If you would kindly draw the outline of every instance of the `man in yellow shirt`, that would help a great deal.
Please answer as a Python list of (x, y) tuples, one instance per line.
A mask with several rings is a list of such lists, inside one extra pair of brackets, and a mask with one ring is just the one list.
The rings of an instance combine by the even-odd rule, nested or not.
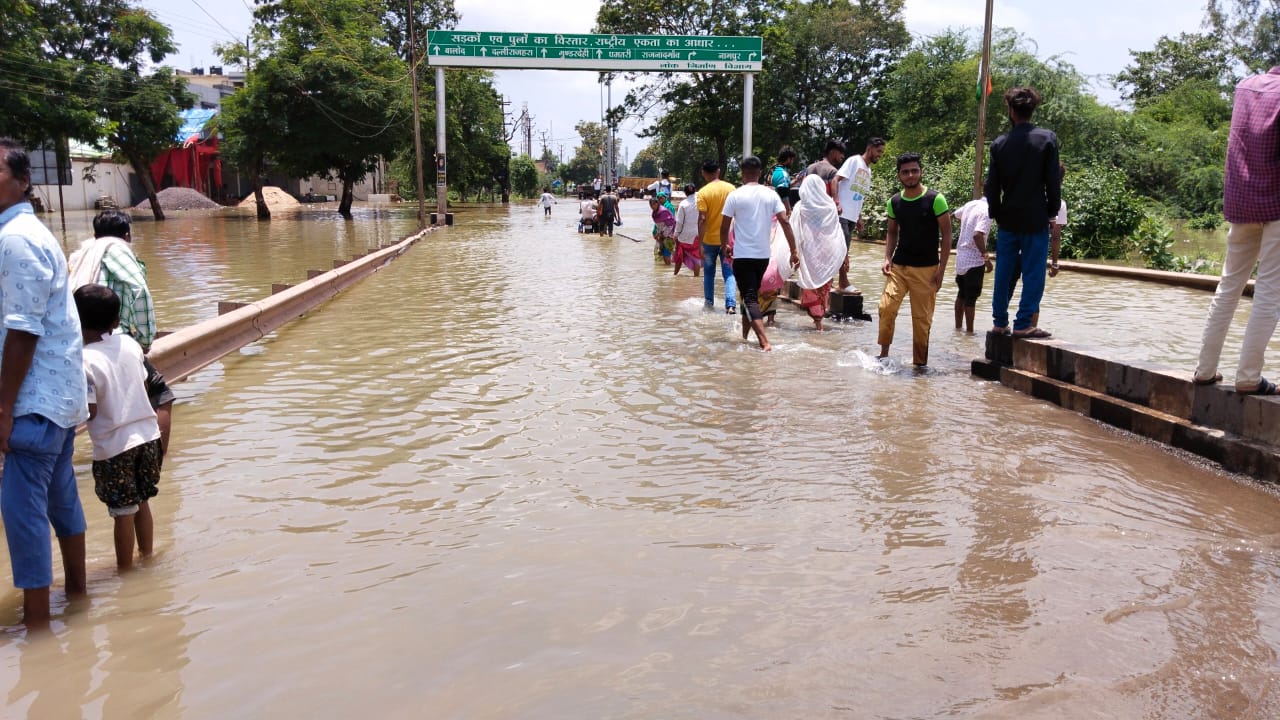
[(723, 209), (727, 196), (736, 188), (731, 184), (719, 179), (720, 167), (714, 159), (703, 162), (702, 171), (706, 184), (697, 191), (698, 233), (702, 243), (703, 257), (704, 300), (706, 309), (714, 308), (715, 270), (718, 259), (725, 285), (725, 309), (728, 314), (736, 314), (736, 284), (732, 268), (732, 256), (721, 247), (720, 230)]

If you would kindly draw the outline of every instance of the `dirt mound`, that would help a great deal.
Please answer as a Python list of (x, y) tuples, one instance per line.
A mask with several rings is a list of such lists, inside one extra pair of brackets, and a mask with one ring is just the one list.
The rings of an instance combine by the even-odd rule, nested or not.
[[(196, 190), (190, 188), (170, 187), (157, 192), (157, 198), (164, 211), (200, 209), (215, 209), (223, 207)], [(151, 211), (150, 200), (144, 199), (131, 209), (142, 211)]]
[[(300, 203), (292, 196), (278, 187), (270, 186), (262, 187), (262, 192), (265, 200), (269, 208), (273, 210), (300, 206)], [(256, 201), (254, 196), (251, 192), (240, 204), (239, 207), (246, 208), (252, 208), (256, 207)]]

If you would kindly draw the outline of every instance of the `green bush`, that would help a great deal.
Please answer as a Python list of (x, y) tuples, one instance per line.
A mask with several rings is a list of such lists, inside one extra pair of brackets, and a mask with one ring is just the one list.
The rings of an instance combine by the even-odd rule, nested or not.
[(1069, 207), (1069, 221), (1063, 232), (1062, 243), (1062, 256), (1068, 258), (1120, 259), (1128, 256), (1135, 246), (1130, 237), (1138, 228), (1143, 219), (1142, 202), (1130, 191), (1126, 174), (1117, 168), (1094, 165), (1075, 168), (1067, 174), (1063, 186), (1063, 196)]
[(1187, 221), (1186, 226), (1188, 229), (1211, 231), (1215, 230), (1223, 223), (1223, 218), (1219, 211), (1211, 213), (1207, 213), (1194, 217)]
[(1141, 221), (1133, 239), (1145, 263), (1146, 267), (1159, 270), (1180, 270), (1178, 257), (1171, 253), (1169, 249), (1173, 245), (1172, 229), (1164, 220), (1152, 214), (1146, 214)]

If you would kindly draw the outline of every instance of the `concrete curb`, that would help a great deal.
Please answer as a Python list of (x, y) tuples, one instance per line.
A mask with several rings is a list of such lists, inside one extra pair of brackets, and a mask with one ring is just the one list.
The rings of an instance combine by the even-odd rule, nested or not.
[(1192, 382), (1190, 373), (1150, 363), (1125, 362), (1111, 359), (1099, 351), (1054, 339), (1038, 340), (1020, 339), (989, 332), (986, 339), (986, 357), (972, 361), (973, 374), (1120, 428), (1212, 460), (1230, 471), (1243, 473), (1268, 482), (1280, 483), (1280, 398), (1241, 394), (1220, 385), (1200, 386)]
[[(1062, 261), (1058, 264), (1062, 270), (1151, 282), (1215, 292), (1221, 277), (1199, 274), (1174, 272), (1119, 266), (1114, 266), (1068, 261)], [(1245, 296), (1253, 296), (1255, 281), (1250, 279), (1244, 291)]]

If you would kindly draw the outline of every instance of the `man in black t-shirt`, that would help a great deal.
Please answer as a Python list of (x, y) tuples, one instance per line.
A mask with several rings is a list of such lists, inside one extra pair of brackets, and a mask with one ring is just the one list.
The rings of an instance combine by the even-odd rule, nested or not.
[(619, 216), (619, 198), (613, 191), (612, 186), (605, 186), (603, 195), (598, 200), (598, 211), (597, 232), (613, 237), (613, 230)]
[(918, 369), (927, 365), (929, 339), (936, 295), (942, 284), (951, 247), (951, 224), (948, 218), (948, 204), (943, 195), (922, 185), (920, 154), (906, 153), (897, 158), (898, 177), (904, 189), (892, 197), (888, 204), (888, 221), (885, 258), (881, 269), (887, 280), (879, 304), (880, 325), (877, 339), (882, 349), (879, 358), (887, 358), (894, 333), (897, 315), (903, 300), (910, 295), (913, 336), (913, 362)]

